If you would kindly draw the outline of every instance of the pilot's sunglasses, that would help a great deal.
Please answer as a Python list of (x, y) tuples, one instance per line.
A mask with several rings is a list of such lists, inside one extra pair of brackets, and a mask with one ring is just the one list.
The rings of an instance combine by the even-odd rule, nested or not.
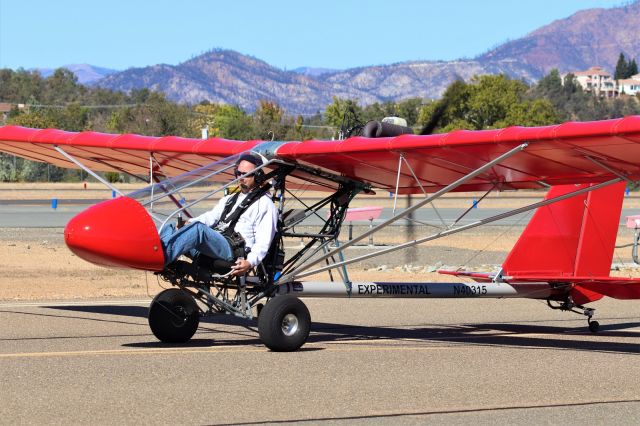
[[(236, 178), (237, 178), (244, 175), (247, 172), (242, 172), (236, 169), (234, 173)], [(244, 177), (249, 178), (254, 176), (254, 173), (251, 173), (247, 175)]]

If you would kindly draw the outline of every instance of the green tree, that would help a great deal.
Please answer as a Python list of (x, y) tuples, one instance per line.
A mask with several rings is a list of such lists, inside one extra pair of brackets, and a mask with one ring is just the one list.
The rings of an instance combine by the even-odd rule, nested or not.
[(621, 52), (619, 55), (618, 61), (617, 61), (614, 74), (614, 79), (617, 80), (626, 78), (627, 72), (627, 66), (628, 66), (624, 53)]
[(64, 104), (70, 102), (80, 101), (84, 96), (86, 89), (77, 83), (77, 78), (74, 73), (64, 68), (60, 68), (55, 70), (51, 76), (45, 80), (45, 86), (42, 98), (43, 102), (53, 104)]
[[(112, 112), (107, 124), (109, 131), (120, 133), (133, 133), (152, 136), (163, 136), (172, 135), (188, 137), (200, 137), (199, 132), (195, 132), (191, 125), (191, 112), (187, 107), (176, 104), (167, 100), (163, 94), (155, 92), (147, 94), (142, 91), (136, 93), (137, 99), (145, 99), (144, 103), (131, 107), (126, 107)], [(143, 93), (143, 97), (138, 96)]]
[(218, 109), (218, 105), (207, 102), (203, 102), (193, 107), (193, 114), (190, 121), (190, 126), (193, 132), (196, 133), (200, 132), (205, 127), (209, 129), (209, 136), (215, 136), (219, 134), (219, 129), (215, 127), (215, 115)]
[(377, 103), (370, 104), (364, 107), (361, 114), (361, 120), (365, 123), (372, 120), (380, 120), (385, 117), (385, 110), (380, 103), (376, 102)]
[(53, 109), (49, 110), (47, 115), (51, 117), (54, 122), (56, 127), (63, 130), (72, 131), (82, 131), (88, 129), (89, 110), (74, 103), (67, 106), (61, 109)]
[(407, 125), (411, 127), (415, 126), (418, 120), (423, 101), (421, 98), (410, 98), (398, 102), (396, 109), (398, 116), (403, 118), (407, 120)]
[(254, 114), (254, 129), (257, 134), (257, 137), (264, 140), (274, 139), (279, 140), (283, 139), (287, 131), (287, 126), (283, 122), (284, 112), (280, 106), (276, 103), (271, 101), (261, 100), (257, 109)]
[(331, 104), (326, 107), (324, 115), (325, 124), (339, 129), (343, 123), (346, 113), (352, 111), (357, 121), (362, 121), (362, 109), (355, 100), (345, 99), (338, 98), (334, 96)]
[[(563, 81), (558, 70), (559, 69), (552, 69), (548, 75), (544, 76), (532, 90), (533, 97), (542, 97), (548, 99), (556, 106), (560, 105), (566, 97), (565, 93), (565, 89), (563, 86)], [(573, 88), (573, 80), (569, 80), (571, 84)]]
[(13, 182), (17, 180), (17, 172), (18, 174), (17, 165), (17, 159), (14, 155), (7, 154), (0, 152), (0, 182)]
[(513, 80), (504, 75), (485, 75), (477, 77), (472, 77), (472, 92), (469, 102), (469, 112), (467, 120), (474, 124), (477, 129), (491, 128), (496, 127), (496, 123), (505, 118), (512, 105), (521, 101), (528, 88), (526, 84), (518, 80)]
[(253, 128), (252, 118), (245, 113), (239, 106), (222, 104), (220, 105), (214, 117), (214, 125), (218, 132), (217, 136), (229, 139), (242, 140), (248, 140), (256, 138)]
[(457, 129), (475, 129), (475, 125), (467, 120), (470, 109), (469, 101), (472, 95), (472, 89), (470, 85), (461, 80), (456, 80), (448, 86), (440, 100), (429, 102), (423, 105), (420, 111), (417, 124), (422, 127), (428, 124), (433, 126), (432, 132), (445, 132)]
[(9, 124), (26, 127), (43, 129), (50, 128), (55, 128), (56, 124), (55, 120), (51, 117), (39, 111), (36, 111), (28, 113), (20, 113), (12, 117), (7, 120), (7, 124)]
[(532, 101), (526, 101), (514, 103), (510, 106), (505, 117), (501, 120), (495, 123), (495, 127), (499, 128), (517, 125), (520, 126), (541, 126), (554, 124), (559, 121), (558, 115), (553, 105), (549, 100), (543, 99), (536, 99)]
[(39, 73), (35, 72), (26, 71), (22, 69), (15, 71), (3, 68), (0, 72), (0, 99), (6, 102), (17, 103), (25, 103), (28, 98), (33, 97), (39, 97), (43, 95), (44, 89), (44, 82)]
[(629, 63), (627, 73), (628, 74), (627, 78), (628, 78), (634, 75), (638, 74), (638, 66), (636, 61), (634, 57)]

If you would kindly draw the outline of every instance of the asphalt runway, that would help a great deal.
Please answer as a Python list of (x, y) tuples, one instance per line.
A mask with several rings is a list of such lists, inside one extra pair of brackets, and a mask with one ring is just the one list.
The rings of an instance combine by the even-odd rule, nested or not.
[(543, 302), (530, 300), (349, 300), (307, 299), (314, 324), (309, 342), (296, 353), (272, 353), (258, 341), (255, 323), (243, 323), (227, 315), (202, 323), (192, 342), (174, 347), (156, 342), (146, 323), (147, 301), (24, 303), (0, 303), (0, 414), (3, 424), (124, 424), (140, 423), (221, 424), (301, 421), (358, 424), (639, 424), (640, 412), (640, 301), (604, 300), (594, 304), (602, 332), (591, 335), (582, 316), (549, 310)]
[[(71, 218), (92, 205), (93, 200), (60, 200), (56, 209), (52, 209), (50, 200), (1, 200), (0, 205), (0, 227), (9, 228), (64, 227)], [(442, 225), (441, 219), (450, 224), (457, 220), (466, 210), (462, 208), (439, 208), (435, 210), (428, 205), (414, 212), (414, 218), (419, 226), (420, 223), (436, 226)], [(458, 225), (468, 224), (497, 215), (506, 213), (510, 209), (502, 208), (488, 208), (480, 207), (471, 209), (458, 223)], [(486, 226), (499, 225), (504, 226), (525, 225), (532, 215), (531, 211), (501, 219)], [(374, 220), (373, 224), (379, 224), (393, 216), (393, 209), (384, 207), (379, 219)], [(620, 224), (626, 224), (626, 216), (637, 214), (637, 209), (623, 208), (621, 213)], [(305, 223), (309, 225), (317, 225), (321, 223), (320, 218), (312, 217)], [(409, 222), (405, 219), (399, 219), (394, 226), (406, 226)], [(193, 213), (197, 215), (203, 213), (209, 209), (194, 209)], [(355, 224), (367, 225), (369, 221), (362, 221)], [(325, 211), (321, 210), (320, 216), (325, 217)], [(404, 208), (398, 208), (396, 212), (402, 212)]]

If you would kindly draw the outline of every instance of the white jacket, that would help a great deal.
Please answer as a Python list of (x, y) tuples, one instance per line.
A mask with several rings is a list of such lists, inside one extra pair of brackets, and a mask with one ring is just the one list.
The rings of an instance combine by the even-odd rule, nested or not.
[[(256, 201), (240, 216), (238, 221), (235, 226), (235, 231), (241, 234), (244, 239), (246, 244), (251, 250), (247, 257), (252, 266), (258, 265), (264, 258), (268, 251), (276, 232), (278, 213), (276, 208), (268, 193)], [(227, 201), (235, 194), (222, 197), (212, 210), (205, 213), (192, 219), (192, 221), (199, 221), (211, 227), (216, 225), (219, 221)], [(240, 193), (232, 210), (227, 214), (227, 218), (231, 215), (237, 206), (246, 198), (247, 194)]]

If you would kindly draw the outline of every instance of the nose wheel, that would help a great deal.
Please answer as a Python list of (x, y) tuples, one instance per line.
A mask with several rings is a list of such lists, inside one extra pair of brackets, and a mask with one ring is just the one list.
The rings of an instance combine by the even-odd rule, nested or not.
[(181, 290), (177, 289), (167, 289), (158, 294), (152, 301), (149, 309), (148, 320), (151, 329), (154, 335), (161, 341), (165, 343), (183, 343), (189, 341), (196, 331), (199, 324), (199, 310), (195, 301), (192, 296)]

